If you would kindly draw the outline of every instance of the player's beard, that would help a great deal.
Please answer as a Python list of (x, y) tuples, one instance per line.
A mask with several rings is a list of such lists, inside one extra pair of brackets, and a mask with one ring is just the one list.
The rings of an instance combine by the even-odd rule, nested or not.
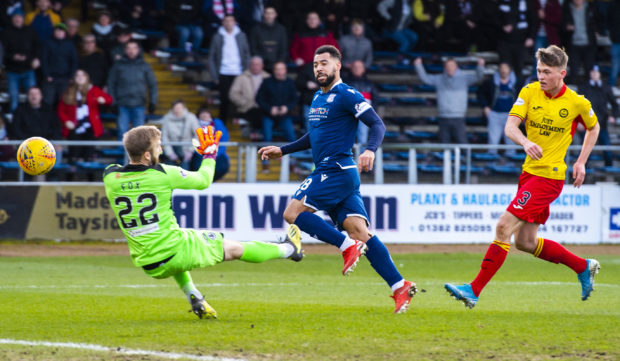
[(324, 87), (325, 87), (331, 84), (335, 79), (335, 73), (330, 74), (332, 75), (327, 75), (324, 81), (323, 82), (319, 81), (318, 77), (316, 76), (315, 75), (315, 79), (319, 85), (319, 86)]
[(150, 166), (154, 166), (158, 164), (159, 162), (159, 157), (154, 150), (150, 152), (151, 155)]

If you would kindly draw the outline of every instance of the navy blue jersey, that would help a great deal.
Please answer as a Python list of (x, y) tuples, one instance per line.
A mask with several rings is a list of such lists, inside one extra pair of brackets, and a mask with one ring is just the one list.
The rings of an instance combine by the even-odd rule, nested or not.
[(309, 112), (309, 137), (314, 161), (316, 165), (328, 163), (339, 159), (352, 157), (351, 150), (353, 146), (359, 121), (358, 117), (366, 111), (372, 108), (371, 106), (358, 91), (339, 80), (329, 91), (324, 93), (320, 90), (315, 93)]

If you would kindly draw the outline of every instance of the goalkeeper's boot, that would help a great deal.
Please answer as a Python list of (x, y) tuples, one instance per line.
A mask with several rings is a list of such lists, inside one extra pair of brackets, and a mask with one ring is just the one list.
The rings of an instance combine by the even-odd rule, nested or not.
[(594, 259), (587, 259), (587, 265), (586, 269), (582, 272), (578, 274), (578, 280), (580, 281), (582, 290), (581, 297), (583, 301), (587, 300), (594, 289), (594, 276), (598, 273), (600, 269), (600, 265), (598, 261)]
[(354, 244), (349, 247), (342, 252), (342, 254), (344, 261), (344, 267), (342, 273), (345, 276), (350, 274), (354, 270), (358, 263), (361, 256), (365, 254), (367, 250), (367, 246), (363, 241), (353, 240)]
[(298, 262), (303, 259), (304, 255), (301, 243), (301, 237), (300, 230), (296, 224), (289, 225), (284, 243), (288, 243), (288, 244), (292, 245), (294, 250), (291, 256), (287, 257), (292, 260)]
[(478, 298), (474, 293), (470, 284), (465, 284), (458, 286), (448, 283), (447, 282), (444, 286), (448, 293), (457, 300), (462, 301), (465, 305), (467, 307), (471, 309), (477, 304)]
[(195, 313), (200, 319), (206, 318), (207, 319), (213, 318), (213, 319), (217, 318), (217, 313), (203, 298), (199, 298), (192, 294), (189, 297), (192, 308), (191, 312)]
[(395, 300), (395, 307), (394, 312), (395, 314), (402, 313), (406, 312), (412, 299), (417, 293), (417, 288), (415, 283), (405, 280), (404, 285), (396, 290), (391, 297)]

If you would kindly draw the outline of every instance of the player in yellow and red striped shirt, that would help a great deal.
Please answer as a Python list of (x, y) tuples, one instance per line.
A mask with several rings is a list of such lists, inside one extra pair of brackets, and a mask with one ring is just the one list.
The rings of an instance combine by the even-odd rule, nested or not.
[[(496, 227), (496, 238), (487, 250), (478, 275), (471, 283), (458, 286), (448, 283), (444, 286), (450, 294), (470, 308), (474, 307), (482, 290), (502, 265), (507, 255), (513, 234), (517, 249), (530, 253), (539, 258), (554, 263), (561, 263), (576, 271), (582, 288), (581, 298), (585, 301), (593, 290), (594, 276), (600, 268), (598, 261), (576, 256), (557, 242), (537, 236), (539, 225), (545, 223), (549, 216), (549, 205), (560, 195), (564, 182), (567, 167), (564, 161), (567, 151), (578, 123), (583, 123), (587, 129), (581, 152), (573, 167), (574, 187), (581, 187), (585, 177), (585, 164), (596, 142), (600, 128), (589, 101), (565, 86), (564, 81), (568, 57), (562, 49), (553, 45), (536, 52), (538, 82), (527, 85), (522, 89), (510, 112), (505, 129), (506, 135), (517, 144), (522, 145), (527, 155), (519, 181), (517, 194), (500, 219)], [(527, 138), (518, 127), (523, 121), (525, 125)]]

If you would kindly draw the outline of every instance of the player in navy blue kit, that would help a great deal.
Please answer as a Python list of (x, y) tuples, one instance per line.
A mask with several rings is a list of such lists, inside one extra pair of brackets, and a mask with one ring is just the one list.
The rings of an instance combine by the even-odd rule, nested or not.
[[(395, 302), (395, 313), (405, 312), (417, 290), (415, 283), (404, 280), (396, 268), (387, 249), (377, 236), (370, 234), (368, 216), (359, 190), (360, 182), (359, 171), (371, 171), (374, 163), (375, 152), (382, 142), (385, 131), (384, 123), (371, 106), (357, 90), (343, 83), (340, 77), (341, 55), (335, 46), (326, 45), (316, 49), (314, 59), (314, 75), (321, 89), (315, 93), (309, 112), (309, 131), (299, 139), (282, 147), (272, 146), (262, 147), (258, 152), (263, 160), (277, 158), (287, 154), (311, 148), (316, 169), (301, 184), (284, 212), (284, 218), (288, 223), (297, 225), (301, 230), (322, 241), (340, 248), (344, 259), (343, 275), (348, 275), (356, 266), (361, 256), (365, 254), (371, 265), (392, 289)], [(367, 147), (361, 155), (356, 166), (351, 150), (355, 140), (356, 131), (360, 120), (370, 128)], [(326, 211), (337, 226), (337, 230), (314, 212), (320, 210)], [(345, 230), (348, 236), (338, 231)]]

